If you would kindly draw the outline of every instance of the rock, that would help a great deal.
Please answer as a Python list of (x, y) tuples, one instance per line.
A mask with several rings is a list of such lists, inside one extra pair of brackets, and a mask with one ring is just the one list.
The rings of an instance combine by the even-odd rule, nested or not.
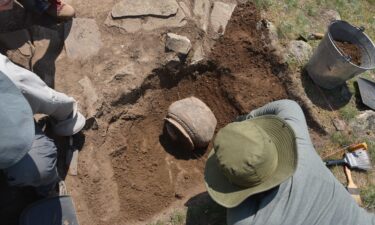
[(140, 31), (149, 31), (162, 28), (178, 27), (182, 27), (186, 25), (185, 15), (183, 11), (179, 8), (176, 15), (168, 18), (146, 17), (148, 19), (136, 18), (130, 18), (113, 20), (111, 15), (108, 16), (105, 22), (106, 25), (110, 27), (117, 27), (126, 31), (126, 32), (133, 33)]
[(187, 6), (185, 2), (179, 2), (180, 8), (182, 9), (186, 16), (191, 17), (192, 15), (190, 8)]
[(3, 49), (6, 54), (11, 61), (24, 67), (25, 68), (30, 70), (30, 62), (34, 52), (34, 47), (31, 42), (31, 38), (28, 31), (25, 29), (21, 30), (15, 31), (14, 32), (2, 33), (0, 35), (0, 43), (1, 49)]
[(211, 25), (214, 32), (218, 34), (223, 35), (225, 32), (226, 27), (229, 21), (236, 6), (236, 4), (229, 4), (221, 2), (215, 2), (213, 6), (213, 9), (211, 13)]
[(204, 50), (202, 45), (198, 45), (195, 50), (193, 56), (191, 60), (191, 64), (193, 64), (193, 65), (198, 63), (203, 60), (204, 60)]
[(337, 131), (342, 131), (346, 130), (347, 126), (345, 122), (345, 121), (336, 118), (332, 120), (333, 124)]
[(113, 77), (110, 81), (111, 82), (117, 82), (125, 79), (125, 77), (130, 76), (134, 76), (135, 74), (135, 67), (133, 63), (130, 63), (116, 71), (115, 75)]
[(122, 0), (113, 7), (112, 12), (112, 17), (116, 18), (127, 17), (155, 16), (160, 17), (168, 17), (176, 14), (179, 7), (178, 3), (174, 0), (135, 0), (137, 1), (131, 0)]
[(187, 55), (189, 52), (192, 46), (190, 41), (187, 37), (171, 33), (169, 33), (167, 34), (166, 43), (166, 48), (182, 55)]
[(68, 35), (65, 41), (65, 46), (66, 52), (68, 57), (72, 59), (86, 59), (95, 55), (98, 53), (103, 44), (102, 44), (100, 32), (95, 20), (93, 19), (79, 18), (75, 18), (72, 23), (66, 23), (64, 29), (65, 27), (65, 34)]
[(371, 110), (368, 110), (363, 113), (359, 115), (353, 120), (350, 123), (351, 128), (352, 126), (353, 132), (360, 134), (358, 135), (360, 135), (369, 130), (373, 131), (374, 129), (375, 131), (375, 112)]
[(322, 21), (324, 24), (324, 25), (328, 26), (331, 22), (337, 20), (341, 20), (341, 16), (340, 15), (337, 11), (333, 10), (327, 10), (321, 13), (321, 17), (320, 17)]
[(207, 32), (207, 31), (209, 16), (211, 5), (209, 0), (195, 0), (194, 3), (194, 7), (193, 12), (197, 18), (200, 26), (203, 31)]
[(93, 117), (96, 113), (97, 112), (96, 107), (98, 104), (98, 100), (99, 98), (97, 92), (94, 87), (89, 77), (85, 76), (84, 77), (83, 79), (79, 80), (79, 83), (82, 87), (83, 88), (83, 92), (82, 93), (84, 98), (85, 104), (84, 104), (87, 108), (86, 110), (89, 117)]
[(312, 47), (307, 43), (303, 41), (300, 41), (294, 40), (290, 42), (288, 46), (288, 50), (289, 54), (300, 62), (304, 62), (308, 61), (312, 53)]

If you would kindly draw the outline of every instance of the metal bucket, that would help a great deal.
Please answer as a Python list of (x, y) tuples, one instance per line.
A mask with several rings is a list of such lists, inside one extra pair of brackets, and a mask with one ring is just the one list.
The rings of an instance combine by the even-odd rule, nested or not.
[[(363, 31), (362, 29), (355, 27), (344, 21), (336, 20), (329, 25), (328, 30), (321, 42), (306, 66), (306, 70), (315, 83), (324, 88), (331, 89), (344, 84), (346, 81), (363, 72), (375, 68), (375, 48), (374, 44), (370, 39)], [(347, 42), (357, 45), (361, 52), (361, 65), (357, 65), (351, 62), (349, 58), (341, 53), (337, 46), (334, 44), (334, 40), (338, 41)]]

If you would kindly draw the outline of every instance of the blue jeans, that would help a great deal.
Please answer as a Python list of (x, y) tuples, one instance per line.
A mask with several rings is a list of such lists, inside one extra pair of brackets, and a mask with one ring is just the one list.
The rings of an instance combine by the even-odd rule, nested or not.
[(36, 188), (37, 192), (41, 195), (46, 196), (52, 188), (54, 188), (59, 178), (56, 166), (57, 160), (57, 149), (54, 143), (51, 139), (46, 136), (40, 128), (36, 126), (35, 133), (35, 137), (31, 148), (27, 154), (16, 164), (4, 170), (9, 186), (31, 186)]
[(24, 0), (22, 1), (25, 7), (30, 10), (38, 13), (42, 13), (46, 11), (48, 8), (50, 4), (47, 0)]

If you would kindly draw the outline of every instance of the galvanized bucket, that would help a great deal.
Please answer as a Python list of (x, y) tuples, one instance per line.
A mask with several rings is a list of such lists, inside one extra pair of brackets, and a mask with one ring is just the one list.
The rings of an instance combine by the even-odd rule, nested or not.
[[(346, 81), (363, 72), (375, 68), (375, 48), (374, 44), (366, 34), (359, 28), (351, 25), (344, 21), (338, 20), (333, 22), (329, 25), (328, 30), (321, 42), (306, 66), (306, 70), (315, 83), (324, 88), (328, 89), (332, 89), (345, 83)], [(357, 45), (361, 52), (361, 65), (354, 64), (347, 56), (343, 55), (336, 45), (334, 44), (334, 40), (338, 41), (347, 42)]]

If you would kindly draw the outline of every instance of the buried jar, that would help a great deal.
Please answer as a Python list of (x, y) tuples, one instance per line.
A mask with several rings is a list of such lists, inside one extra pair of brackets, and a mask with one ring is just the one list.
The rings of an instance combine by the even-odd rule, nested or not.
[(189, 97), (175, 102), (171, 104), (168, 110), (168, 113), (165, 119), (165, 124), (166, 130), (168, 134), (172, 140), (181, 144), (190, 150), (206, 147), (212, 139), (217, 123), (215, 116), (212, 112), (207, 105), (197, 98), (193, 97)]

